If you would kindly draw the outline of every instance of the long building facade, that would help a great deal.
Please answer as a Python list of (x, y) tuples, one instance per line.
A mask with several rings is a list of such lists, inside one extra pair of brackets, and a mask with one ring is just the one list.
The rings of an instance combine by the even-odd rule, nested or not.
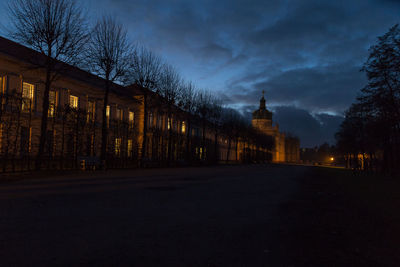
[[(179, 164), (217, 162), (247, 162), (269, 160), (271, 151), (267, 146), (245, 138), (233, 138), (220, 126), (183, 111), (177, 106), (169, 107), (162, 97), (145, 88), (135, 85), (125, 87), (117, 84), (112, 84), (106, 115), (108, 131), (107, 148), (107, 167), (127, 167), (143, 165)], [(78, 168), (98, 164), (101, 146), (101, 124), (105, 82), (101, 78), (75, 67), (60, 62), (64, 67), (63, 71), (52, 84), (49, 96), (48, 125), (46, 134), (45, 159), (42, 164), (44, 168), (56, 169), (65, 168)], [(44, 69), (35, 64), (43, 59), (43, 55), (26, 47), (4, 38), (0, 37), (0, 100), (1, 104), (0, 115), (0, 171), (14, 171), (31, 169), (37, 154), (41, 130), (41, 123), (45, 75)]]

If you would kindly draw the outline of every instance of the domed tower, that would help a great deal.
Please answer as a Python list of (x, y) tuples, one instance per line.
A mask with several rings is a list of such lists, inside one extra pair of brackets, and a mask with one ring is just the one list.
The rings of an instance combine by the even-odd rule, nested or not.
[(256, 129), (265, 134), (274, 137), (274, 145), (272, 153), (272, 158), (273, 162), (285, 162), (285, 134), (279, 132), (279, 127), (277, 123), (274, 127), (272, 124), (272, 112), (266, 109), (266, 102), (264, 96), (264, 90), (263, 95), (260, 101), (260, 105), (259, 109), (253, 112), (252, 117), (252, 126)]
[(261, 93), (263, 93), (262, 97), (260, 100), (260, 105), (259, 109), (253, 112), (252, 117), (252, 126), (257, 129), (258, 129), (263, 132), (268, 133), (272, 133), (271, 131), (273, 130), (272, 123), (272, 112), (266, 109), (266, 102), (264, 96), (264, 91)]

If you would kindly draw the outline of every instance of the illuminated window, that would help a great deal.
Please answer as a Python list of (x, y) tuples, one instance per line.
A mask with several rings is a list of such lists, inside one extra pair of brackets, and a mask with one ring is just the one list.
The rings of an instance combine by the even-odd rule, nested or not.
[(22, 111), (29, 111), (33, 108), (34, 90), (34, 85), (24, 82), (23, 81), (22, 100)]
[(115, 154), (116, 156), (120, 156), (121, 154), (121, 147), (122, 139), (120, 138), (115, 138)]
[(55, 115), (56, 108), (57, 104), (57, 92), (55, 91), (50, 91), (49, 94), (49, 106), (48, 117), (54, 117)]
[(133, 129), (134, 125), (134, 112), (130, 111), (129, 112), (129, 119), (128, 117), (129, 121), (129, 128), (132, 129)]
[(76, 96), (70, 95), (69, 102), (70, 108), (77, 109), (78, 109), (78, 104), (79, 98)]
[(168, 126), (167, 127), (169, 131), (171, 128), (171, 120), (172, 119), (168, 118)]
[(133, 140), (131, 139), (129, 139), (127, 145), (127, 147), (128, 157), (132, 157), (133, 151)]
[(96, 121), (95, 120), (95, 102), (93, 101), (88, 101), (87, 118), (87, 123), (92, 122)]
[(181, 130), (182, 133), (185, 133), (186, 131), (186, 126), (185, 121), (182, 121)]
[(106, 107), (106, 115), (107, 127), (109, 127), (110, 121), (110, 107), (108, 104)]

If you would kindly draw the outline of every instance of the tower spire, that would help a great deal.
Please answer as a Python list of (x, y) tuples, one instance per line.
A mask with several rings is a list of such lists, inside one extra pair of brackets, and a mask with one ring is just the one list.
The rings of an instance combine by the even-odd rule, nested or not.
[(260, 100), (260, 110), (265, 110), (266, 108), (266, 106), (265, 101), (266, 103), (264, 96), (265, 91), (263, 89), (262, 94), (262, 98)]

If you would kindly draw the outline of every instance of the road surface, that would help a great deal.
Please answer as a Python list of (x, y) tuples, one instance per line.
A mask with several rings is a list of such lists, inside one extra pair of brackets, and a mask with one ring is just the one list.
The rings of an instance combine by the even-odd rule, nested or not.
[[(359, 204), (351, 206), (355, 200), (348, 197), (332, 177), (332, 171), (315, 167), (274, 165), (245, 165), (190, 168), (139, 170), (123, 170), (27, 179), (0, 183), (0, 266), (325, 266), (365, 266), (390, 265), (398, 260), (398, 223), (391, 225), (397, 232), (385, 233), (370, 234), (372, 245), (363, 241), (364, 232), (376, 231), (374, 227), (386, 227), (386, 221), (374, 223), (363, 228), (356, 225), (354, 221), (363, 222), (379, 217), (367, 209), (363, 210), (370, 217), (362, 217), (364, 213)], [(393, 242), (386, 244), (383, 239), (385, 234), (394, 238)], [(355, 210), (360, 212), (355, 219), (351, 217)], [(347, 212), (346, 207), (350, 204), (352, 211)], [(347, 230), (347, 219), (352, 221)]]

